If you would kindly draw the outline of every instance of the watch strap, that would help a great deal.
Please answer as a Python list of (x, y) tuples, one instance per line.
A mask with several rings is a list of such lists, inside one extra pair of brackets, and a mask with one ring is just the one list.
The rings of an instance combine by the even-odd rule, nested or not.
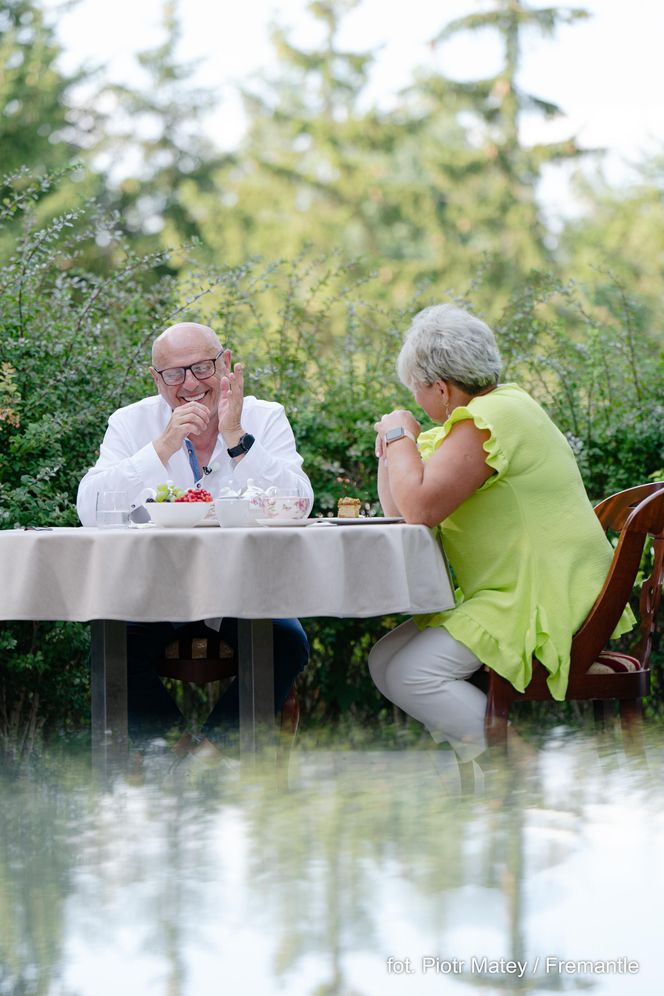
[(227, 449), (227, 453), (231, 458), (235, 458), (248, 452), (255, 441), (255, 437), (248, 433), (244, 433), (240, 438), (236, 445)]
[(409, 438), (411, 441), (416, 442), (416, 437), (408, 430), (402, 426), (398, 426), (391, 429), (387, 430), (384, 437), (386, 446), (393, 442), (405, 437)]

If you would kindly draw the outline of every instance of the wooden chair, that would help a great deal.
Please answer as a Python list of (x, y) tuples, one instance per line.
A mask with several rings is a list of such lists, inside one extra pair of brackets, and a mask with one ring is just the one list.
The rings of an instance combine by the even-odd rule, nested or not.
[[(236, 677), (238, 672), (237, 660), (233, 648), (220, 639), (219, 635), (211, 631), (209, 635), (202, 637), (184, 636), (175, 640), (166, 647), (163, 655), (157, 663), (157, 671), (160, 676), (199, 686), (211, 685), (215, 682)], [(282, 708), (280, 723), (280, 746), (290, 748), (294, 740), (300, 719), (300, 707), (297, 693), (293, 687)]]
[[(618, 700), (625, 746), (633, 749), (640, 747), (641, 700), (649, 691), (649, 659), (656, 628), (664, 565), (664, 482), (656, 482), (627, 489), (600, 502), (594, 509), (604, 528), (618, 531), (619, 538), (605, 583), (585, 621), (572, 640), (570, 672), (566, 700), (594, 700), (596, 719), (604, 719), (604, 709), (610, 700)], [(539, 661), (533, 659), (533, 677), (524, 693), (517, 692), (511, 684), (489, 668), (485, 729), (489, 746), (505, 746), (509, 711), (512, 703), (524, 701), (553, 701), (546, 683), (547, 671)], [(605, 648), (633, 589), (648, 535), (653, 537), (653, 563), (651, 573), (643, 582), (640, 598), (640, 638), (630, 654), (609, 651)]]

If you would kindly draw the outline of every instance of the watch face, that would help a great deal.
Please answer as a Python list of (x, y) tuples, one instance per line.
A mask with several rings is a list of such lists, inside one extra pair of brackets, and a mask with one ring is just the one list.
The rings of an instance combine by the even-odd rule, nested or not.
[(397, 427), (386, 431), (385, 435), (385, 439), (386, 443), (397, 440), (405, 435), (403, 427)]
[(249, 451), (255, 440), (251, 434), (245, 433), (240, 439), (237, 445), (231, 448), (227, 449), (227, 453), (233, 458), (237, 457)]

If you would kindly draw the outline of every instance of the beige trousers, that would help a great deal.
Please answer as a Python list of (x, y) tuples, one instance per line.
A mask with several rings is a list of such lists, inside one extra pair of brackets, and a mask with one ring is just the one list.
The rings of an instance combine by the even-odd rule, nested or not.
[(369, 669), (374, 682), (383, 695), (411, 716), (424, 724), (436, 742), (448, 741), (461, 761), (470, 761), (485, 750), (484, 720), (486, 700), (484, 693), (465, 680), (482, 665), (475, 655), (464, 645), (454, 639), (445, 628), (433, 627), (421, 630), (410, 619), (381, 639), (372, 649), (369, 656)]

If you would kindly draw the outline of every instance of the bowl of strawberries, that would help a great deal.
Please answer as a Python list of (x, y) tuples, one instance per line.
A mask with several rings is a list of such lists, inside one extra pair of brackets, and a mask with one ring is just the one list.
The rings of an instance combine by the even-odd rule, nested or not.
[(155, 491), (148, 496), (145, 501), (145, 506), (153, 523), (159, 527), (174, 528), (182, 528), (195, 526), (202, 522), (213, 506), (212, 495), (202, 487), (193, 487), (185, 491), (175, 486), (170, 480), (167, 484), (158, 485)]

